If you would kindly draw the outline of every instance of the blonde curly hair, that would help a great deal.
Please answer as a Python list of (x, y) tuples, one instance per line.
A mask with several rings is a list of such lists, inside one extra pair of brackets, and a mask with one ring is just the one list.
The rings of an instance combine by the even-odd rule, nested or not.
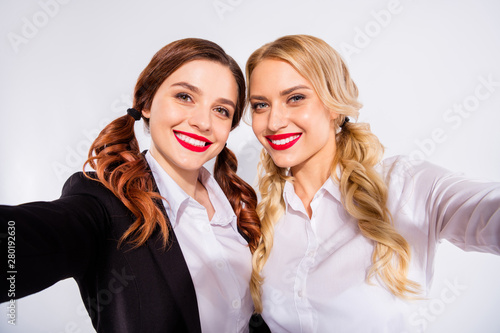
[[(377, 275), (394, 295), (404, 298), (414, 297), (419, 291), (419, 285), (407, 278), (411, 252), (409, 244), (394, 228), (391, 215), (387, 208), (388, 189), (386, 183), (373, 167), (382, 159), (384, 149), (377, 137), (372, 133), (368, 124), (347, 122), (336, 133), (336, 151), (331, 168), (331, 175), (339, 185), (343, 205), (347, 212), (357, 220), (358, 227), (364, 236), (374, 241), (375, 247), (372, 257), (372, 264), (366, 278), (368, 282)], [(246, 74), (248, 82), (253, 71), (258, 64), (265, 59), (275, 59), (287, 62), (301, 75), (311, 83), (316, 93), (325, 106), (339, 115), (335, 121), (337, 130), (347, 117), (357, 119), (362, 104), (358, 100), (358, 90), (351, 78), (348, 70), (340, 55), (322, 39), (306, 35), (292, 35), (282, 37), (273, 42), (266, 44), (252, 53), (246, 64)], [(259, 189), (262, 198), (256, 209), (261, 220), (261, 238), (258, 246), (253, 255), (250, 287), (256, 313), (262, 313), (261, 287), (264, 279), (261, 273), (273, 247), (274, 225), (284, 213), (283, 191), (285, 182), (293, 177), (287, 175), (286, 170), (275, 165), (269, 154), (263, 149), (259, 166)], [(335, 171), (340, 166), (340, 179)], [(248, 94), (250, 97), (250, 85), (248, 84)]]

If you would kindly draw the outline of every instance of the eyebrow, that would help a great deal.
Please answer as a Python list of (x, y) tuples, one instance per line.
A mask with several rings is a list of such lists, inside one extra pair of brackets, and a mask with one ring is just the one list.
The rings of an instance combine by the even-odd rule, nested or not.
[[(312, 90), (310, 87), (303, 85), (298, 85), (284, 90), (279, 93), (281, 97), (289, 94), (297, 90), (303, 89)], [(264, 96), (257, 95), (254, 95), (250, 96), (250, 99), (263, 101), (267, 101), (268, 99)]]
[(228, 99), (224, 98), (219, 98), (215, 101), (222, 104), (225, 104), (230, 106), (234, 109), (236, 109), (236, 106), (234, 102)]
[[(201, 89), (186, 82), (178, 82), (173, 84), (172, 83), (171, 87), (176, 86), (180, 86), (185, 88), (199, 95), (203, 95)], [(224, 98), (219, 98), (215, 101), (218, 103), (225, 104), (230, 106), (236, 109), (236, 106), (234, 102), (228, 99)]]
[(180, 86), (190, 90), (195, 93), (200, 94), (202, 93), (200, 89), (197, 87), (190, 84), (186, 82), (178, 82), (173, 84), (172, 83), (171, 87), (176, 86)]
[(267, 98), (263, 96), (255, 95), (253, 95), (249, 97), (249, 99), (254, 100), (267, 101)]
[(310, 90), (312, 89), (307, 86), (303, 85), (299, 85), (292, 87), (282, 91), (280, 93), (281, 96), (287, 95), (293, 92), (294, 91), (301, 89), (306, 89)]

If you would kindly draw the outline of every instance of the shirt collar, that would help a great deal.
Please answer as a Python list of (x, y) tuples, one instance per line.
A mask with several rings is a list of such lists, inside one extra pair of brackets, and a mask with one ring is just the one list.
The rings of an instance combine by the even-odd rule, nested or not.
[(182, 205), (186, 203), (189, 199), (191, 197), (184, 192), (180, 187), (160, 165), (148, 150), (145, 156), (151, 170), (160, 194), (164, 199), (162, 200), (171, 224), (174, 228), (177, 224), (177, 214)]
[(200, 171), (200, 180), (207, 190), (211, 202), (215, 210), (215, 213), (210, 224), (215, 225), (225, 226), (230, 224), (236, 232), (238, 232), (237, 225), (237, 219), (232, 207), (223, 191), (215, 179), (211, 174), (206, 168), (202, 167)]
[[(288, 213), (288, 208), (298, 211), (302, 212), (307, 215), (303, 204), (301, 200), (295, 192), (294, 189), (293, 183), (289, 181), (286, 181), (283, 192), (283, 196), (285, 203), (286, 210)], [(337, 181), (331, 175), (325, 182), (322, 186), (316, 193), (313, 198), (313, 202), (326, 194), (330, 195), (338, 201), (341, 202), (341, 195)], [(340, 168), (338, 165), (336, 172), (339, 177), (340, 175)]]
[[(178, 214), (182, 206), (186, 205), (190, 202), (195, 206), (199, 206), (204, 209), (201, 205), (188, 195), (170, 176), (160, 165), (148, 150), (145, 156), (157, 185), (160, 193), (164, 199), (163, 202), (173, 228), (178, 224)], [(199, 178), (201, 182), (207, 190), (211, 202), (214, 208), (215, 213), (210, 223), (213, 225), (218, 225), (222, 226), (229, 225), (238, 233), (236, 216), (226, 196), (216, 181), (207, 169), (203, 167), (200, 170)]]
[[(328, 193), (338, 201), (341, 202), (341, 195), (338, 182), (337, 182), (336, 178), (332, 175), (333, 176), (329, 177), (320, 190), (322, 189)], [(336, 171), (337, 173), (337, 177), (340, 178), (340, 167), (338, 166)]]

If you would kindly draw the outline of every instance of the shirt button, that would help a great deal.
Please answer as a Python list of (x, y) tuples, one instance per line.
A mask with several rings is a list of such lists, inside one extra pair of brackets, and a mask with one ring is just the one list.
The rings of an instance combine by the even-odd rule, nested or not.
[(297, 294), (298, 296), (298, 297), (302, 298), (303, 294), (302, 290), (299, 290)]
[(312, 257), (316, 254), (315, 253), (314, 251), (309, 251), (307, 254), (307, 256), (311, 258)]
[(234, 299), (232, 302), (232, 307), (235, 309), (239, 309), (241, 307), (241, 303), (239, 299)]
[(224, 268), (224, 264), (223, 261), (219, 260), (216, 262), (216, 266), (218, 269), (222, 269)]

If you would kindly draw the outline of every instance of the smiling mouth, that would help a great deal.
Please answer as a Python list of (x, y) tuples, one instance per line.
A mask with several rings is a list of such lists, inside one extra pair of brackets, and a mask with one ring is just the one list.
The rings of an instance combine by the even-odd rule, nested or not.
[(284, 150), (289, 148), (293, 146), (300, 138), (302, 134), (303, 133), (288, 133), (286, 134), (273, 135), (265, 136), (265, 137), (268, 141), (271, 147), (276, 150)]
[(212, 142), (205, 138), (191, 133), (179, 131), (174, 130), (174, 134), (178, 142), (185, 148), (195, 152), (203, 152), (207, 150), (210, 146)]

